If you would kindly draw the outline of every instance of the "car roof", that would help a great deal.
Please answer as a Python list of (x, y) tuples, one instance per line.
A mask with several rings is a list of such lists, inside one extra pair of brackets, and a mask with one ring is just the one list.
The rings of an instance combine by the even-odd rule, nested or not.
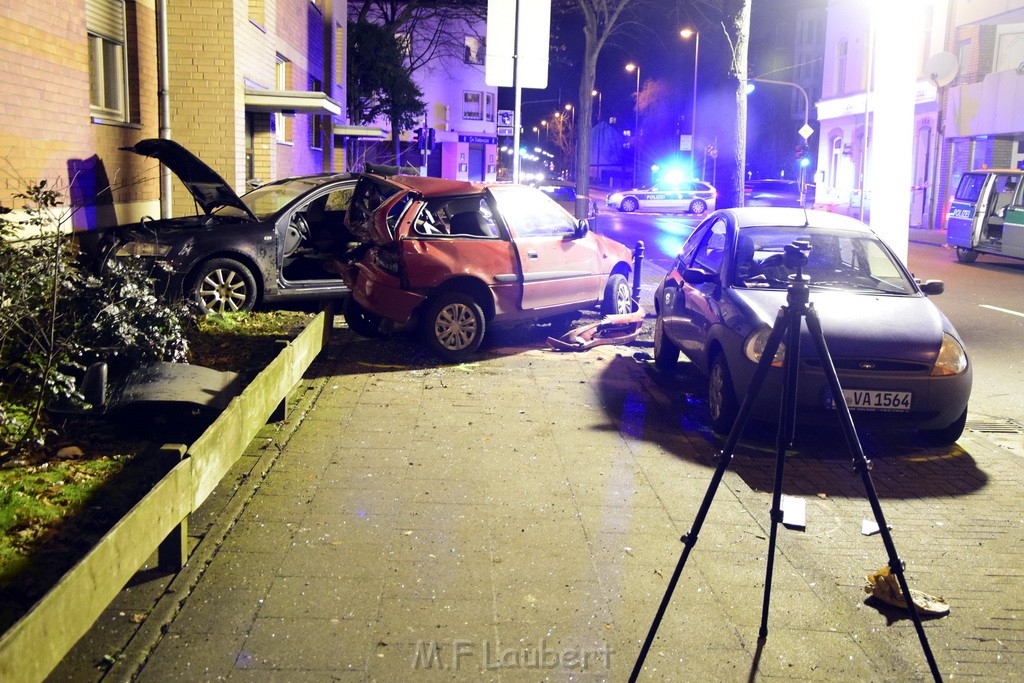
[(848, 216), (820, 210), (780, 207), (743, 207), (716, 211), (712, 216), (719, 214), (730, 214), (736, 226), (740, 228), (764, 226), (795, 227), (806, 226), (850, 230), (874, 234), (870, 227), (858, 220)]
[(395, 175), (378, 176), (390, 183), (404, 189), (414, 191), (426, 198), (441, 196), (473, 194), (481, 194), (485, 192), (488, 186), (483, 184), (466, 181), (448, 179), (425, 176)]

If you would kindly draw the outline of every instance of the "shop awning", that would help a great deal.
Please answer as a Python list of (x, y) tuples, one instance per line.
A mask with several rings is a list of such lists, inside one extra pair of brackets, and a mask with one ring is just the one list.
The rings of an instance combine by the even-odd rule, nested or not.
[(245, 109), (252, 112), (294, 114), (340, 115), (342, 111), (341, 103), (318, 91), (268, 90), (252, 88), (245, 88)]

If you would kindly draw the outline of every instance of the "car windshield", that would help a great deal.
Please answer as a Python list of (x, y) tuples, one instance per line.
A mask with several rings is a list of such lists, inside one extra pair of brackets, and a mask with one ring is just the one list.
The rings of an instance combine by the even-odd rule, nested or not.
[(783, 289), (789, 284), (789, 275), (796, 273), (796, 269), (787, 267), (784, 261), (785, 246), (799, 240), (808, 242), (811, 246), (807, 263), (802, 269), (811, 287), (875, 293), (908, 295), (916, 293), (914, 285), (886, 247), (873, 235), (855, 231), (808, 227), (775, 227), (759, 226), (740, 229), (734, 254), (733, 287)]
[[(241, 196), (241, 200), (260, 221), (268, 219), (297, 198), (324, 183), (323, 179), (307, 178), (297, 178), (277, 183), (273, 183), (259, 187)], [(217, 211), (218, 215), (241, 215), (241, 210), (229, 207)]]

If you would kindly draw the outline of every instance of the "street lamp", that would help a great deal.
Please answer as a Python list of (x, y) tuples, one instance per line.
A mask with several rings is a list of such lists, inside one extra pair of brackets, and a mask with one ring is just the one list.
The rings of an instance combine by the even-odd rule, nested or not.
[(635, 95), (636, 99), (635, 118), (635, 123), (633, 133), (633, 142), (634, 162), (633, 174), (634, 186), (639, 186), (638, 179), (638, 146), (639, 138), (638, 134), (639, 122), (639, 103), (640, 81), (640, 64), (628, 63), (625, 68), (627, 72), (636, 72), (636, 88)]
[[(802, 96), (804, 104), (804, 124), (797, 132), (806, 142), (813, 131), (809, 124), (809, 98), (805, 89), (797, 83), (760, 78), (749, 78), (748, 81), (752, 82), (786, 86), (797, 89)], [(799, 198), (802, 207), (805, 202), (805, 186), (804, 182), (805, 168), (802, 164), (800, 170), (800, 178), (799, 182), (800, 194)], [(748, 92), (751, 87), (748, 82)]]
[(601, 109), (602, 105), (602, 94), (599, 90), (593, 89), (591, 95), (592, 97), (596, 96), (598, 99), (598, 121), (599, 123), (602, 119)]
[(537, 126), (532, 126), (532, 131), (536, 133), (537, 137), (537, 143), (539, 146), (540, 132), (540, 128)]
[(695, 49), (694, 54), (694, 66), (692, 94), (691, 135), (691, 162), (695, 173), (696, 163), (695, 165), (697, 147), (696, 134), (697, 83), (699, 54), (699, 32), (689, 28), (685, 28), (680, 31), (680, 36), (684, 39), (688, 39), (692, 36), (694, 40)]

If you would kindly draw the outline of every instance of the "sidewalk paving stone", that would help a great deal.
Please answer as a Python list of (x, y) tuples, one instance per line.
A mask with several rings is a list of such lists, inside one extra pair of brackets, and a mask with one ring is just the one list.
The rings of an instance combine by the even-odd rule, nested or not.
[[(137, 680), (621, 681), (627, 679), (705, 495), (723, 442), (708, 431), (699, 378), (683, 365), (671, 380), (651, 368), (649, 342), (564, 355), (539, 348), (536, 340), (488, 348), (470, 364), (442, 367), (423, 355), (412, 339), (361, 340), (339, 326), (327, 353), (311, 368), (304, 391), (312, 396), (290, 429), (253, 444), (246, 473), (262, 458), (272, 463), (245, 499), (223, 540), (201, 548), (191, 562), (207, 563), (192, 588), (162, 598), (180, 601), (161, 638), (127, 648), (142, 663)], [(905, 613), (873, 606), (863, 591), (865, 576), (888, 561), (879, 535), (862, 536), (861, 523), (873, 515), (839, 432), (801, 432), (785, 463), (784, 492), (807, 500), (807, 531), (779, 528), (767, 641), (759, 642), (776, 449), (772, 435), (746, 438), (727, 469), (652, 648), (641, 680), (916, 680), (930, 677), (916, 634)], [(948, 678), (1015, 679), (1024, 668), (1024, 609), (1019, 552), (1024, 532), (1018, 501), (1024, 461), (970, 430), (955, 449), (922, 448), (909, 437), (866, 437), (873, 481), (911, 585), (946, 597), (954, 608), (949, 617), (924, 623), (941, 670)], [(83, 670), (72, 654), (52, 679)], [(230, 476), (223, 488), (240, 491)]]

